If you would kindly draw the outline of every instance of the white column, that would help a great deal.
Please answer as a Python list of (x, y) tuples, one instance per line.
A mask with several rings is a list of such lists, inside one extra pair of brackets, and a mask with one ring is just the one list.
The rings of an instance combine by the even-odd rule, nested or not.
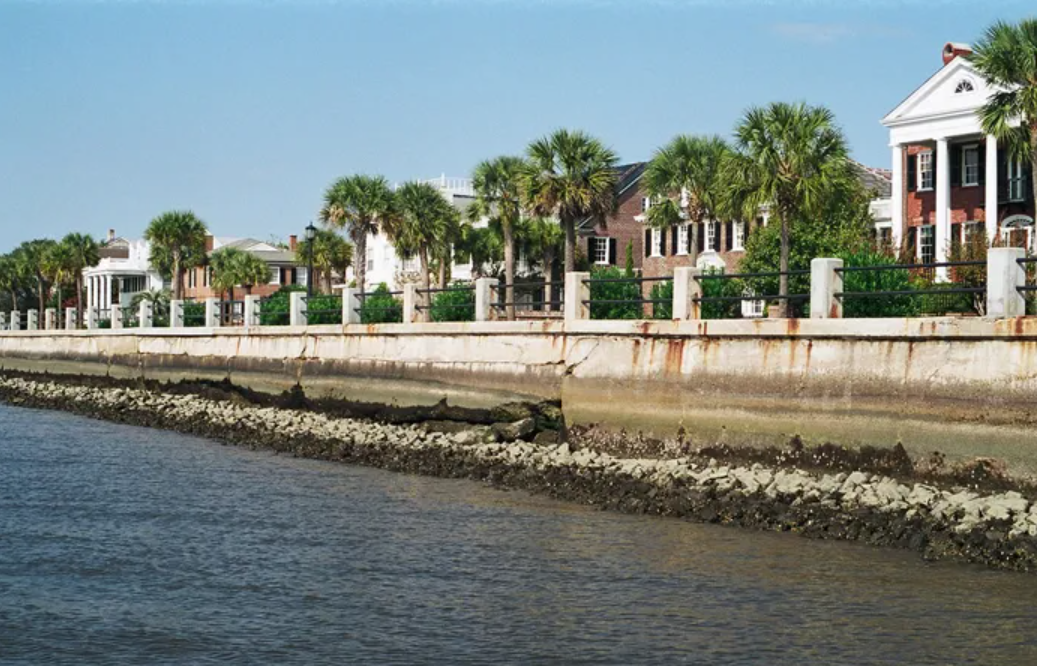
[(70, 307), (65, 309), (65, 330), (73, 330), (77, 329), (77, 312), (76, 308)]
[(251, 328), (259, 325), (260, 299), (258, 295), (251, 294), (244, 297), (244, 309), (243, 324), (245, 328)]
[(837, 269), (843, 268), (844, 260), (836, 258), (815, 258), (811, 260), (810, 289), (810, 319), (842, 318), (843, 312), (842, 300), (835, 295), (843, 291), (843, 283), (842, 274)]
[(361, 323), (360, 308), (362, 307), (362, 303), (360, 295), (361, 291), (359, 288), (349, 287), (345, 287), (342, 291), (342, 300), (343, 311), (342, 320), (343, 324), (357, 324)]
[(289, 314), (290, 320), (290, 325), (294, 327), (299, 326), (308, 326), (307, 305), (306, 293), (300, 292), (292, 292), (290, 295), (290, 310)]
[[(936, 159), (936, 184), (935, 199), (936, 217), (935, 240), (935, 256), (937, 262), (946, 262), (950, 238), (950, 172), (949, 149), (947, 137), (937, 138)], [(938, 268), (936, 272), (938, 281), (948, 281), (948, 272), (946, 268)]]
[(417, 308), (418, 302), (417, 285), (413, 283), (406, 283), (403, 289), (403, 323), (414, 323), (419, 321), (420, 314)]
[(142, 299), (139, 305), (138, 320), (138, 325), (140, 329), (153, 328), (153, 304), (150, 300)]
[(184, 317), (183, 300), (170, 300), (170, 315), (169, 324), (171, 328), (184, 328)]
[(494, 290), (497, 286), (499, 282), (497, 278), (490, 278), (482, 277), (475, 280), (475, 321), (489, 321), (493, 319), (493, 298)]
[(892, 230), (892, 242), (894, 251), (899, 252), (904, 230), (905, 187), (904, 172), (904, 152), (902, 144), (893, 144), (892, 149), (892, 187), (891, 208)]
[(590, 272), (571, 272), (565, 274), (564, 297), (564, 321), (569, 322), (590, 319), (590, 305), (584, 301), (590, 301), (590, 286), (585, 281), (590, 279)]
[[(205, 327), (215, 328), (220, 326), (220, 313), (219, 300), (213, 296), (205, 299)], [(294, 292), (291, 296), (295, 296)]]
[(1019, 317), (1025, 315), (1025, 301), (1017, 288), (1026, 284), (1026, 271), (1017, 261), (1025, 256), (1024, 248), (1006, 247), (1004, 248), (991, 248), (987, 255), (987, 300), (986, 317), (991, 318)]
[(93, 276), (87, 276), (85, 281), (86, 295), (86, 304), (87, 308), (92, 307), (93, 285)]
[(989, 134), (986, 138), (985, 191), (985, 225), (988, 241), (992, 245), (997, 236), (998, 216), (998, 179), (997, 138)]
[(57, 327), (57, 308), (46, 308), (44, 312), (44, 330), (55, 330)]
[(702, 275), (701, 269), (690, 267), (677, 267), (674, 269), (673, 296), (671, 315), (674, 320), (699, 319), (702, 293), (701, 283), (698, 278)]

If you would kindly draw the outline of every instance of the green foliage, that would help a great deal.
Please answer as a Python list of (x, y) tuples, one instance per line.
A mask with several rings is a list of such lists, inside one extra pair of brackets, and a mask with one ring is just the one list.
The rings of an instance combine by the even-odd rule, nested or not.
[(304, 240), (299, 243), (296, 255), (299, 262), (304, 265), (309, 262), (312, 253), (312, 260), (314, 271), (318, 274), (311, 277), (316, 287), (322, 282), (325, 291), (330, 293), (332, 275), (336, 271), (345, 276), (347, 268), (352, 265), (353, 255), (353, 246), (335, 232), (321, 229), (316, 232), (313, 241)]
[(361, 322), (365, 324), (390, 323), (402, 323), (402, 300), (391, 295), (388, 286), (384, 283), (380, 283), (374, 291), (364, 299), (361, 308)]
[(184, 301), (183, 305), (184, 327), (204, 327), (205, 306), (204, 302), (194, 301)]
[(456, 282), (451, 285), (450, 290), (433, 294), (430, 312), (432, 321), (437, 322), (474, 321), (475, 317), (475, 290), (468, 288), (472, 285), (461, 282)]
[[(896, 296), (850, 297), (843, 298), (844, 317), (905, 317), (918, 315), (919, 305), (918, 298), (911, 295)], [(911, 273), (906, 269), (895, 269), (878, 271), (851, 271), (843, 273), (843, 292), (900, 291), (914, 289)], [(841, 255), (845, 266), (890, 266), (898, 263), (896, 258), (890, 254), (868, 248), (853, 252), (846, 252)]]
[(654, 283), (651, 289), (651, 299), (655, 300), (659, 299), (667, 301), (664, 303), (653, 303), (652, 308), (652, 318), (661, 320), (672, 319), (672, 305), (674, 284), (672, 280), (667, 281)]
[(381, 176), (356, 175), (337, 179), (325, 190), (323, 207), (320, 212), (320, 220), (329, 227), (344, 229), (354, 245), (355, 260), (354, 264), (358, 283), (362, 288), (366, 283), (367, 245), (367, 235), (379, 233), (379, 220), (389, 222), (397, 217), (396, 198), (386, 179)]
[(693, 223), (700, 223), (703, 219), (716, 217), (719, 213), (725, 183), (721, 177), (721, 167), (731, 151), (719, 136), (704, 136), (679, 135), (668, 144), (655, 152), (644, 173), (644, 188), (654, 203), (648, 210), (647, 218), (650, 226), (664, 229), (686, 221), (684, 215)]
[[(737, 278), (730, 279), (701, 279), (702, 298), (729, 298), (748, 295), (750, 293), (760, 293), (751, 287), (745, 280)], [(702, 319), (732, 319), (741, 317), (741, 301), (727, 301), (711, 302), (707, 301), (702, 303), (701, 312)], [(718, 275), (723, 275), (725, 270), (716, 268), (711, 268), (703, 271), (703, 276)]]
[(620, 271), (617, 267), (607, 266), (597, 266), (591, 269), (590, 298), (591, 302), (590, 309), (591, 319), (605, 320), (628, 319), (643, 319), (643, 305), (636, 303), (604, 303), (599, 301), (641, 299), (641, 286), (635, 282), (597, 282), (596, 280), (634, 277), (633, 271)]

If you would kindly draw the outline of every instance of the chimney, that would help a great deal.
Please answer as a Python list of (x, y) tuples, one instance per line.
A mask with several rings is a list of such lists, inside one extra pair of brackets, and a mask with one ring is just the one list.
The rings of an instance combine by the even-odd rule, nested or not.
[(108, 229), (107, 238), (107, 242), (112, 242), (115, 238), (115, 231), (112, 227)]
[(214, 236), (207, 234), (205, 237), (205, 252), (208, 253), (212, 252), (214, 247)]
[(942, 56), (944, 65), (947, 65), (957, 57), (970, 55), (973, 52), (969, 44), (949, 42), (943, 47)]
[(289, 250), (293, 252), (297, 250), (298, 239), (297, 235), (290, 235), (288, 241), (289, 239)]

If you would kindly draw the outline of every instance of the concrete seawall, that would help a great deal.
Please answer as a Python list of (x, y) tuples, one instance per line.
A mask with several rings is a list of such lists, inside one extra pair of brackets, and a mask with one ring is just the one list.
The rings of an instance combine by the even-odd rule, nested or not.
[(431, 404), (445, 397), (453, 404), (482, 407), (516, 399), (561, 399), (569, 424), (596, 424), (670, 438), (680, 431), (693, 442), (759, 446), (783, 444), (796, 435), (807, 443), (890, 446), (900, 441), (916, 459), (938, 451), (949, 459), (988, 457), (1001, 460), (1017, 475), (1037, 475), (1037, 319), (936, 318), (932, 319), (815, 320), (505, 322), (290, 328), (0, 332), (0, 366), (10, 370), (165, 380), (222, 378), (258, 391), (278, 392), (300, 384), (309, 395), (401, 404)]

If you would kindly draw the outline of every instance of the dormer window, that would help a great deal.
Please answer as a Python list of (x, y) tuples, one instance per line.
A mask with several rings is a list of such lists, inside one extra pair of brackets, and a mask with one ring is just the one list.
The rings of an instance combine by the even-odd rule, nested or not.
[(965, 93), (969, 93), (974, 92), (975, 88), (973, 83), (968, 79), (961, 79), (957, 84), (955, 90), (955, 94)]

